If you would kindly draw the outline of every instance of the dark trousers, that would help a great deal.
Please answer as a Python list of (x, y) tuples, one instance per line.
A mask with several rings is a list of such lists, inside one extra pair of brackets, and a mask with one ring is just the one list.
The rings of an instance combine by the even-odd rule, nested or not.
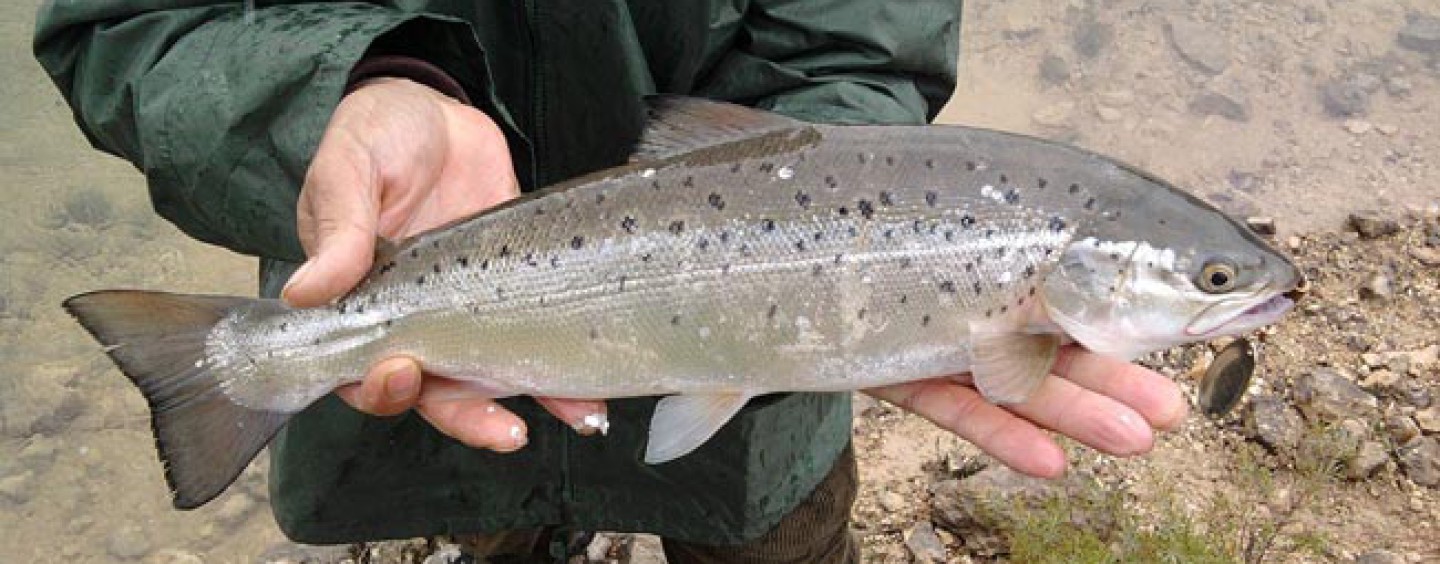
[[(858, 491), (857, 468), (852, 447), (846, 447), (830, 471), (813, 492), (771, 530), (758, 538), (744, 544), (717, 546), (662, 539), (666, 559), (671, 564), (752, 564), (859, 563), (859, 546), (849, 530), (849, 515)], [(549, 529), (533, 529), (456, 537), (455, 541), (481, 562), (504, 563), (537, 563), (558, 561), (548, 553), (554, 540)]]

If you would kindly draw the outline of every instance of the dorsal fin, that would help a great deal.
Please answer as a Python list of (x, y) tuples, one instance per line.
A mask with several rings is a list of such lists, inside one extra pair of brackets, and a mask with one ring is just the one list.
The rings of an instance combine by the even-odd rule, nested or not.
[(671, 95), (652, 95), (645, 98), (648, 109), (648, 121), (644, 132), (630, 160), (636, 162), (660, 160), (704, 148), (784, 130), (800, 128), (808, 125), (803, 122), (776, 114), (738, 105), (699, 98)]

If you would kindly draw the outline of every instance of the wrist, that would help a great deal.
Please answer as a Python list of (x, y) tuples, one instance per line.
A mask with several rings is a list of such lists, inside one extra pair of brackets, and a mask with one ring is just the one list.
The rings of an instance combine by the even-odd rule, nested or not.
[(459, 82), (438, 67), (420, 59), (397, 55), (378, 55), (363, 59), (352, 69), (345, 91), (348, 94), (363, 86), (385, 79), (405, 79), (418, 83), (467, 105), (471, 104), (467, 94)]

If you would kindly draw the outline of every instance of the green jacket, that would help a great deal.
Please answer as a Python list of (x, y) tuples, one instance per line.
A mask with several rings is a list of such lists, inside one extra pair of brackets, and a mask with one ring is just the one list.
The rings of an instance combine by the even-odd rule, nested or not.
[[(239, 0), (88, 0), (47, 3), (39, 15), (34, 51), (74, 110), (78, 123), (95, 147), (126, 158), (146, 173), (155, 209), (191, 236), (261, 258), (262, 294), (274, 296), (303, 254), (295, 232), (295, 202), (304, 173), (353, 67), (364, 57), (398, 55), (426, 61), (458, 80), (471, 102), (495, 117), (507, 134), (521, 182), (527, 190), (623, 161), (643, 122), (642, 95), (659, 91), (738, 101), (808, 120), (838, 123), (922, 123), (936, 113), (954, 88), (960, 1), (787, 0), (675, 1), (667, 0), (397, 0), (376, 3), (266, 2), (247, 16)], [(330, 396), (294, 419), (271, 446), (271, 502), (284, 533), (301, 542), (330, 543), (559, 524), (584, 529), (644, 531), (702, 543), (733, 545), (767, 531), (813, 489), (850, 438), (850, 406), (846, 394), (788, 394), (757, 399), (699, 451), (670, 463), (648, 467), (640, 461), (654, 398), (610, 401), (613, 426), (608, 437), (580, 438), (525, 397), (505, 401), (531, 424), (531, 442), (519, 453), (500, 455), (470, 449), (437, 433), (418, 417), (368, 418)]]

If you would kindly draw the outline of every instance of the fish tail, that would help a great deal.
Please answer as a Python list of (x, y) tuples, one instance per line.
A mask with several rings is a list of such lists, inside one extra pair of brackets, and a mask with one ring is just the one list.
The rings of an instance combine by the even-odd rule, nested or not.
[(201, 506), (224, 491), (293, 414), (251, 409), (232, 402), (223, 389), (229, 379), (236, 377), (235, 371), (205, 361), (207, 337), (214, 326), (233, 308), (252, 306), (259, 300), (240, 297), (187, 295), (131, 290), (103, 290), (70, 297), (62, 305), (105, 348), (108, 355), (144, 396), (150, 408), (152, 429), (175, 507), (186, 510)]

